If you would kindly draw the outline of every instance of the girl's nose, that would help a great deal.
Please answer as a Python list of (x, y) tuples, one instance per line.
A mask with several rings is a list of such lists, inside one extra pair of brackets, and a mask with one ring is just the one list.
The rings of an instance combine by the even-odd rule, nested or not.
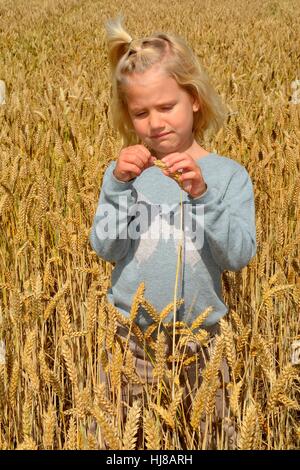
[[(154, 130), (155, 131), (163, 130), (164, 127), (162, 121), (161, 117), (158, 112), (155, 114), (151, 114), (149, 118), (149, 122), (151, 130), (152, 130), (152, 134), (154, 133), (155, 134)], [(155, 132), (157, 133), (159, 132)]]

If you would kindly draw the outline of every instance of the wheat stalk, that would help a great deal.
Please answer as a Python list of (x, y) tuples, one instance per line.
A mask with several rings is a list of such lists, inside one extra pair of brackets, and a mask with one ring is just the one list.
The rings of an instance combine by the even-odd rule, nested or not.
[(158, 381), (162, 380), (164, 376), (166, 363), (166, 341), (164, 332), (159, 332), (157, 340), (155, 344), (155, 366), (153, 369), (153, 375), (155, 378), (156, 376)]

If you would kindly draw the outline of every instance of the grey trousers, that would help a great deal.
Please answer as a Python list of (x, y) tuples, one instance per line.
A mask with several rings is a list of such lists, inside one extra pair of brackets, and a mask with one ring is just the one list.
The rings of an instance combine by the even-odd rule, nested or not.
[[(196, 356), (197, 360), (181, 368), (180, 374), (180, 384), (183, 390), (182, 402), (184, 406), (185, 418), (189, 419), (192, 409), (193, 400), (198, 389), (202, 382), (202, 373), (214, 347), (216, 336), (220, 331), (219, 325), (217, 324), (207, 329), (211, 335), (207, 346), (203, 347), (193, 342), (188, 342), (185, 349), (185, 356)], [(128, 346), (133, 353), (135, 372), (144, 384), (130, 383), (124, 375), (121, 386), (123, 404), (132, 405), (133, 401), (138, 399), (143, 401), (147, 400), (147, 388), (159, 385), (157, 377), (153, 376), (153, 366), (150, 360), (134, 335), (131, 335), (128, 342)], [(221, 427), (226, 438), (228, 449), (235, 449), (237, 435), (234, 421), (229, 416), (229, 394), (226, 387), (230, 380), (228, 365), (225, 359), (223, 358), (220, 369), (219, 376), (221, 385), (216, 394), (215, 411), (213, 418), (213, 423), (218, 422)], [(217, 438), (212, 431), (212, 429), (204, 416), (199, 423), (201, 434), (205, 435), (205, 448), (208, 449), (218, 448)], [(123, 338), (128, 338), (128, 329), (118, 324), (117, 335)], [(167, 339), (166, 352), (168, 356), (172, 353), (172, 339)], [(102, 368), (100, 380), (108, 385), (107, 375)], [(125, 419), (127, 412), (127, 405), (122, 410)], [(111, 353), (108, 351), (108, 360), (111, 361)]]

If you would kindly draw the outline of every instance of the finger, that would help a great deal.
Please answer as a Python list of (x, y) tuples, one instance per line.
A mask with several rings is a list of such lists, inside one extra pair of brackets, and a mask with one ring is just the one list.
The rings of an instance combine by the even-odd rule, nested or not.
[(124, 166), (123, 171), (127, 172), (131, 172), (137, 175), (140, 175), (142, 173), (142, 169), (140, 168), (135, 164), (128, 163)]
[(184, 160), (184, 154), (182, 153), (176, 153), (178, 152), (169, 154), (161, 159), (161, 161), (162, 161), (168, 165), (170, 165), (176, 163), (176, 162)]
[(140, 150), (144, 153), (147, 152), (145, 153), (149, 152), (150, 153), (148, 148), (143, 144), (137, 144), (133, 146), (135, 149)]
[(193, 170), (194, 169), (194, 165), (187, 161), (180, 161), (180, 162), (173, 164), (172, 165), (168, 167), (168, 169), (171, 173), (175, 173), (177, 171), (189, 170)]
[(149, 149), (143, 145), (138, 144), (138, 145), (135, 146), (137, 153), (143, 158), (145, 157), (147, 161), (151, 156), (151, 153)]
[(145, 165), (145, 163), (141, 157), (142, 156), (138, 155), (136, 153), (132, 155), (128, 155), (128, 159), (127, 157), (126, 162), (133, 164), (137, 166), (141, 169), (143, 169)]
[(182, 183), (182, 187), (185, 191), (190, 192), (192, 188), (192, 183), (190, 181), (186, 181)]
[(140, 158), (143, 163), (144, 168), (145, 167), (148, 167), (149, 163), (150, 163), (151, 159), (152, 156), (150, 151), (147, 149), (143, 147), (142, 149), (139, 148), (137, 152), (138, 157)]
[(186, 161), (194, 162), (194, 161), (190, 155), (189, 155), (185, 152), (180, 153), (176, 152), (177, 153), (172, 153), (162, 158), (162, 161), (168, 164), (172, 164), (173, 165), (174, 163)]
[(146, 168), (148, 168), (152, 166), (154, 166), (154, 162), (156, 159), (156, 158), (150, 155), (150, 157), (146, 166)]
[(184, 173), (180, 176), (180, 180), (183, 182), (184, 181), (186, 182), (188, 180), (194, 180), (196, 178), (197, 174), (195, 171), (192, 171)]

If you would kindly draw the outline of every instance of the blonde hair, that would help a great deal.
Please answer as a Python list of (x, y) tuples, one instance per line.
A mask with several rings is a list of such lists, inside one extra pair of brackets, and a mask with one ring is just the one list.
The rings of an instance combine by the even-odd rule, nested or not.
[(120, 14), (115, 20), (110, 19), (106, 23), (106, 27), (108, 47), (108, 57), (111, 75), (112, 89), (111, 114), (114, 127), (118, 130), (121, 136), (123, 147), (142, 143), (140, 139), (135, 132), (127, 107), (124, 89), (127, 79), (133, 72), (142, 73), (156, 64), (160, 65), (167, 75), (175, 79), (177, 84), (197, 100), (200, 105), (199, 110), (194, 113), (194, 122), (193, 127), (194, 137), (197, 142), (201, 142), (205, 133), (216, 133), (223, 125), (229, 113), (219, 96), (211, 84), (208, 76), (201, 66), (193, 52), (181, 37), (169, 33), (157, 32), (148, 37), (140, 39), (133, 39), (122, 26), (122, 18)]

